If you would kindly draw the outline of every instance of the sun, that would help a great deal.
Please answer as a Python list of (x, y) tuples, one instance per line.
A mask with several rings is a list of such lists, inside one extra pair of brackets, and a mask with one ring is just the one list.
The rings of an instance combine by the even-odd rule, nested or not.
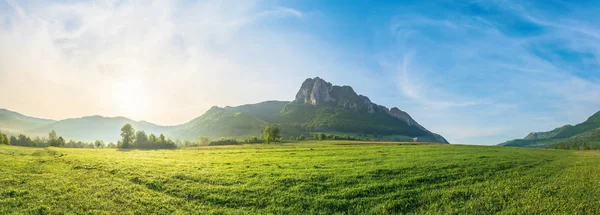
[(139, 80), (125, 80), (119, 82), (113, 87), (113, 91), (112, 95), (113, 99), (113, 104), (117, 111), (120, 116), (122, 116), (139, 119), (145, 115), (149, 103), (146, 91), (143, 82)]

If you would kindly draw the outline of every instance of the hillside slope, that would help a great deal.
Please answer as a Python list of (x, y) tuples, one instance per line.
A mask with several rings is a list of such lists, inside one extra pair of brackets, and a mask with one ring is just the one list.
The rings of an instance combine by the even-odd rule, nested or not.
[(213, 138), (226, 137), (240, 137), (259, 136), (263, 128), (269, 124), (267, 122), (245, 113), (228, 111), (224, 108), (220, 108), (215, 106), (202, 115), (184, 124), (177, 127), (172, 133), (174, 136), (186, 139), (194, 139), (200, 136), (205, 136)]
[(109, 141), (116, 141), (120, 139), (120, 130), (125, 124), (129, 123), (137, 130), (144, 130), (147, 134), (152, 133), (157, 134), (164, 133), (166, 134), (174, 128), (170, 126), (162, 126), (143, 121), (136, 121), (123, 117), (105, 117), (95, 115), (97, 116), (91, 116), (79, 118), (74, 118), (62, 120), (25, 132), (31, 134), (37, 134), (44, 135), (53, 130), (66, 139), (70, 139), (86, 141), (100, 140)]
[(501, 146), (528, 147), (547, 147), (562, 142), (582, 142), (595, 141), (596, 139), (600, 140), (600, 137), (596, 137), (596, 134), (599, 133), (598, 129), (600, 129), (600, 111), (592, 115), (585, 121), (576, 125), (567, 125), (545, 132), (532, 132), (522, 139), (517, 139), (498, 144)]
[(358, 94), (349, 86), (337, 86), (317, 77), (313, 79), (310, 78), (304, 81), (293, 102), (285, 106), (284, 110), (279, 114), (281, 122), (286, 123), (300, 123), (309, 131), (323, 131), (338, 132), (359, 133), (379, 135), (399, 135), (409, 137), (416, 137), (421, 141), (448, 143), (445, 138), (426, 129), (418, 123), (407, 113), (395, 107), (390, 109), (384, 106), (373, 103), (368, 97)]
[(12, 111), (5, 109), (0, 109), (0, 130), (6, 133), (17, 133), (25, 131), (36, 128), (53, 123), (55, 120), (43, 119), (26, 116), (22, 114)]

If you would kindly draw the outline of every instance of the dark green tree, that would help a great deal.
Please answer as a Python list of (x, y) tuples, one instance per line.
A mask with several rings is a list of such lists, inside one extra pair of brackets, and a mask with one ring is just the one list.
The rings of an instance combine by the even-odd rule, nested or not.
[(135, 140), (133, 145), (135, 145), (132, 147), (139, 148), (151, 148), (150, 144), (148, 144), (148, 137), (144, 131), (140, 130), (135, 133)]
[(280, 131), (279, 127), (272, 125), (274, 126), (269, 126), (265, 127), (264, 132), (263, 130), (263, 135), (267, 144), (273, 142), (277, 141), (281, 138), (280, 135)]
[(157, 139), (155, 135), (154, 134), (150, 134), (148, 138), (148, 145), (151, 147), (155, 147), (153, 146), (157, 143)]
[(49, 136), (48, 143), (51, 146), (58, 147), (58, 137), (55, 131), (53, 130), (47, 135)]
[(94, 143), (95, 148), (104, 148), (105, 146), (104, 142), (101, 140), (96, 140)]
[(10, 145), (10, 140), (4, 133), (3, 135), (0, 131), (0, 145)]
[(559, 149), (564, 149), (562, 150), (567, 149), (565, 143), (563, 142), (562, 141), (559, 145)]
[(198, 137), (198, 145), (208, 145), (208, 144), (210, 141), (208, 137), (202, 136), (200, 137)]
[(299, 141), (302, 141), (306, 139), (307, 138), (303, 135), (300, 135), (298, 138)]
[(321, 141), (326, 139), (326, 135), (324, 133), (320, 133), (318, 136), (318, 140)]
[(66, 143), (63, 137), (61, 136), (57, 139), (56, 143), (57, 141), (56, 147), (65, 147)]
[(121, 129), (121, 131), (122, 143), (121, 148), (131, 148), (134, 140), (135, 140), (135, 131), (133, 127), (129, 124), (125, 124)]
[(583, 144), (583, 149), (586, 150), (590, 150), (591, 149), (589, 145), (586, 143)]

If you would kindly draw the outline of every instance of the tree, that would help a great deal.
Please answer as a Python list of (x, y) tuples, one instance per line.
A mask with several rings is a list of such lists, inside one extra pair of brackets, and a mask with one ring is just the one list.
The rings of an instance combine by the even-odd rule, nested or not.
[(132, 147), (139, 148), (150, 148), (150, 146), (148, 143), (148, 138), (145, 132), (141, 130), (135, 133), (135, 140), (133, 145), (135, 145)]
[(559, 145), (559, 149), (567, 149), (565, 143), (563, 142), (562, 141)]
[(268, 126), (264, 128), (263, 135), (267, 144), (278, 140), (280, 139), (280, 131), (279, 127), (275, 126)]
[(9, 145), (10, 145), (10, 139), (7, 135), (6, 137), (6, 134), (2, 134), (2, 138), (4, 139), (4, 144)]
[(321, 133), (319, 134), (317, 139), (320, 141), (325, 140), (326, 136), (324, 133)]
[(148, 143), (149, 147), (153, 147), (157, 142), (157, 139), (155, 135), (154, 134), (150, 134), (148, 138)]
[(65, 147), (66, 144), (64, 139), (61, 135), (57, 140), (56, 147)]
[(165, 136), (161, 133), (158, 138), (158, 144), (165, 144), (167, 142)]
[(53, 129), (49, 134), (48, 136), (49, 136), (48, 142), (50, 146), (58, 147), (58, 138), (56, 133)]
[(247, 143), (258, 143), (262, 142), (260, 139), (255, 136), (251, 136), (247, 141)]
[(130, 148), (132, 145), (135, 138), (135, 131), (133, 127), (128, 123), (121, 128), (121, 132), (122, 142), (121, 148)]
[(210, 141), (208, 137), (202, 136), (200, 137), (198, 137), (198, 144), (201, 145), (208, 145), (208, 144)]
[(302, 141), (306, 139), (307, 138), (303, 135), (300, 135), (298, 138), (299, 141)]
[(9, 143), (16, 145), (17, 141), (17, 139), (13, 136), (11, 136), (9, 140)]
[(0, 145), (10, 145), (10, 140), (4, 133), (3, 135), (0, 131)]
[(575, 150), (579, 150), (580, 148), (578, 143), (577, 142), (573, 142), (571, 146), (571, 149)]
[(104, 148), (105, 146), (104, 142), (101, 140), (96, 140), (94, 143), (95, 148)]
[(115, 148), (116, 145), (112, 142), (110, 142), (107, 144), (107, 148)]
[(591, 149), (589, 145), (586, 143), (583, 144), (583, 149), (586, 150), (590, 150)]

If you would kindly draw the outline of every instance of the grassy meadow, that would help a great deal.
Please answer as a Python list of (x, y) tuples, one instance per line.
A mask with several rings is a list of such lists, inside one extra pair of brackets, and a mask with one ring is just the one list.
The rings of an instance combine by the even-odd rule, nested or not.
[(378, 143), (331, 141), (273, 145), (218, 146), (165, 150), (70, 149), (66, 148), (30, 148), (0, 145), (0, 214), (268, 214), (487, 214), (491, 213), (512, 214), (600, 214), (600, 151), (581, 151), (431, 144), (409, 145), (390, 143)]

